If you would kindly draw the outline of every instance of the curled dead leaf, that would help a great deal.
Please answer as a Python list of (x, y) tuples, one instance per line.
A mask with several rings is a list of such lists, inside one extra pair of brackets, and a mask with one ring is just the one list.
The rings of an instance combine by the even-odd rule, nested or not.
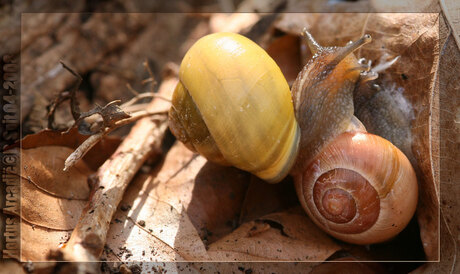
[(447, 21), (451, 28), (453, 33), (453, 37), (455, 40), (457, 44), (457, 48), (460, 48), (460, 15), (458, 12), (460, 5), (458, 1), (450, 0), (439, 0), (443, 12), (446, 17)]
[(460, 261), (458, 258), (460, 227), (460, 220), (458, 212), (459, 204), (458, 196), (460, 192), (458, 181), (460, 177), (460, 171), (458, 157), (460, 151), (459, 142), (460, 130), (459, 123), (460, 103), (458, 96), (460, 89), (460, 81), (457, 79), (460, 74), (460, 49), (455, 40), (454, 33), (448, 29), (447, 22), (441, 21), (440, 28), (441, 34), (439, 70), (438, 69), (439, 82), (436, 83), (439, 89), (439, 94), (433, 94), (439, 96), (439, 124), (433, 123), (432, 130), (435, 134), (439, 134), (440, 138), (439, 142), (432, 141), (433, 147), (439, 146), (439, 158), (438, 166), (434, 165), (435, 170), (439, 171), (433, 175), (439, 176), (441, 183), (441, 187), (440, 241), (440, 262), (430, 262), (423, 265), (412, 273), (455, 273), (459, 271), (460, 267)]

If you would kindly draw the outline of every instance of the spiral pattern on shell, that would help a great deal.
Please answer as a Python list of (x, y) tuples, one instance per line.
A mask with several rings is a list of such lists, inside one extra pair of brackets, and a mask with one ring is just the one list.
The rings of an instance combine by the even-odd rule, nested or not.
[(295, 176), (295, 183), (299, 198), (303, 207), (314, 222), (324, 230), (333, 236), (344, 241), (357, 244), (370, 244), (389, 240), (403, 230), (415, 212), (418, 194), (418, 187), (415, 173), (407, 157), (397, 148), (388, 141), (378, 136), (367, 133), (357, 132), (345, 132), (328, 144), (307, 166), (303, 172)]

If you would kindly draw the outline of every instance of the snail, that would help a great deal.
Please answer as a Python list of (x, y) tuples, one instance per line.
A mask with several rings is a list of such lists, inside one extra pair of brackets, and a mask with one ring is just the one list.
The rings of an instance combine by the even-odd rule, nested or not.
[(243, 169), (271, 183), (277, 183), (289, 174), (293, 175), (298, 196), (302, 206), (313, 221), (325, 231), (338, 239), (357, 244), (368, 244), (389, 240), (400, 232), (409, 222), (415, 211), (418, 193), (415, 172), (404, 154), (388, 141), (378, 136), (367, 133), (363, 125), (354, 115), (353, 92), (358, 85), (378, 77), (364, 59), (357, 59), (352, 52), (372, 40), (368, 34), (342, 47), (321, 47), (305, 29), (302, 33), (314, 55), (301, 71), (293, 84), (291, 91), (280, 69), (267, 53), (255, 43), (241, 35), (230, 33), (217, 33), (208, 35), (198, 40), (187, 52), (180, 66), (179, 81), (174, 92), (169, 116), (171, 132), (190, 149), (200, 153), (210, 161)]
[(301, 139), (299, 147), (299, 156), (292, 172), (299, 200), (307, 213), (316, 224), (331, 235), (341, 240), (357, 244), (368, 244), (382, 242), (390, 239), (403, 230), (415, 212), (418, 194), (418, 187), (415, 172), (406, 156), (395, 146), (381, 137), (367, 133), (361, 122), (354, 116), (353, 93), (358, 85), (377, 78), (377, 75), (363, 59), (358, 60), (352, 52), (371, 40), (370, 35), (365, 35), (358, 40), (343, 47), (321, 47), (305, 29), (303, 34), (311, 51), (314, 55), (299, 74), (292, 88), (295, 112), (301, 131)]
[(250, 172), (269, 182), (278, 182), (288, 174), (295, 161), (300, 137), (300, 129), (295, 118), (289, 86), (280, 69), (274, 61), (263, 49), (246, 37), (232, 33), (214, 33), (199, 39), (188, 51), (184, 57), (179, 70), (179, 82), (173, 94), (171, 109), (169, 113), (171, 132), (191, 150), (198, 152), (209, 160), (224, 165), (231, 165)]

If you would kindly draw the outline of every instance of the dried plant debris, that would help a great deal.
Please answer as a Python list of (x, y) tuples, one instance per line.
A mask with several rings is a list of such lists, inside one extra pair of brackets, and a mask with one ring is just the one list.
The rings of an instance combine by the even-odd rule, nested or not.
[[(48, 127), (53, 130), (55, 112), (58, 106), (64, 102), (70, 99), (70, 107), (72, 116), (75, 120), (72, 126), (69, 127), (68, 131), (78, 125), (78, 131), (84, 135), (91, 135), (101, 131), (108, 127), (113, 127), (118, 121), (132, 117), (123, 111), (118, 105), (121, 101), (118, 100), (107, 103), (104, 107), (97, 106), (87, 112), (82, 112), (80, 111), (78, 102), (75, 95), (82, 81), (82, 77), (77, 72), (61, 61), (62, 66), (74, 76), (77, 78), (77, 82), (71, 90), (60, 92), (56, 98), (48, 107)], [(92, 123), (88, 123), (85, 119), (96, 114), (100, 115), (102, 122), (96, 121)]]
[[(87, 112), (80, 113), (79, 117), (76, 119), (74, 124), (71, 128), (78, 125), (78, 129), (81, 134), (87, 135), (91, 135), (102, 130), (106, 128), (114, 127), (118, 121), (132, 117), (125, 112), (117, 105), (121, 101), (113, 101), (102, 107), (98, 106)], [(87, 123), (84, 119), (92, 116), (98, 113), (102, 119), (102, 123), (99, 124), (96, 122), (92, 124)]]

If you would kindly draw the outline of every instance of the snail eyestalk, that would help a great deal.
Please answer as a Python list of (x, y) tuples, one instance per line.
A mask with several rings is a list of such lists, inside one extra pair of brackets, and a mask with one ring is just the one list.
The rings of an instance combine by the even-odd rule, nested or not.
[(312, 53), (314, 54), (321, 50), (322, 48), (322, 46), (318, 44), (316, 40), (313, 37), (307, 30), (308, 29), (304, 28), (301, 34), (305, 39)]
[[(335, 56), (334, 58), (329, 65), (330, 66), (335, 66), (339, 63), (346, 57), (362, 46), (372, 41), (372, 39), (370, 35), (369, 34), (365, 34), (359, 39), (358, 40), (348, 44), (346, 46), (339, 48), (339, 50), (335, 52)], [(360, 67), (365, 70), (369, 70), (370, 66), (368, 69), (366, 64)]]

